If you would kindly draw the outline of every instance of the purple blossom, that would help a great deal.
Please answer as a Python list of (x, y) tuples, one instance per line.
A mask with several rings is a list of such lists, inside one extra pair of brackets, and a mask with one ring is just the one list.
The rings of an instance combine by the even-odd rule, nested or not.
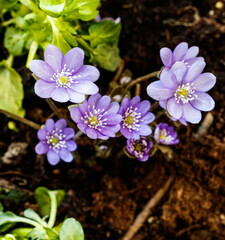
[(34, 88), (35, 92), (39, 97), (44, 98), (51, 98), (56, 101), (61, 102), (65, 102), (70, 101), (76, 103), (80, 103), (84, 101), (86, 95), (92, 95), (98, 93), (98, 87), (93, 83), (98, 79), (100, 74), (97, 68), (89, 65), (83, 65), (84, 55), (84, 51), (78, 47), (74, 48), (68, 51), (64, 57), (60, 49), (53, 45), (49, 45), (45, 50), (44, 55), (45, 61), (39, 60), (32, 60), (29, 64), (30, 69), (36, 76), (40, 78), (35, 84)]
[(65, 119), (61, 119), (59, 120), (55, 123), (53, 119), (48, 119), (45, 124), (45, 128), (44, 129), (40, 129), (37, 133), (38, 139), (41, 141), (36, 145), (35, 150), (37, 154), (43, 154), (47, 153), (47, 157), (48, 161), (51, 165), (55, 165), (59, 162), (60, 158), (64, 161), (67, 162), (71, 162), (73, 159), (73, 155), (72, 157), (71, 151), (75, 151), (77, 148), (77, 144), (71, 139), (73, 138), (75, 134), (73, 129), (71, 128), (67, 128), (67, 123)]
[(174, 130), (174, 127), (167, 125), (169, 124), (163, 123), (159, 123), (156, 127), (155, 129), (154, 136), (155, 141), (159, 144), (172, 145), (176, 144), (180, 141), (177, 138), (177, 134)]
[(180, 61), (184, 63), (189, 67), (196, 61), (199, 60), (205, 60), (201, 57), (197, 57), (198, 53), (199, 53), (199, 49), (197, 46), (193, 46), (189, 48), (188, 49), (188, 44), (185, 42), (181, 42), (181, 43), (177, 45), (173, 52), (169, 48), (165, 47), (160, 50), (160, 56), (163, 63), (165, 67), (165, 70), (169, 70), (177, 61)]
[(149, 152), (153, 145), (154, 144), (145, 137), (141, 136), (140, 139), (128, 139), (127, 141), (127, 145), (126, 147), (130, 154), (133, 155), (139, 159), (137, 160), (144, 162), (148, 160), (149, 156)]
[(115, 19), (114, 19), (111, 17), (109, 17), (101, 18), (100, 14), (99, 14), (93, 19), (97, 22), (101, 22), (105, 20), (114, 21), (117, 25), (121, 20), (121, 18), (119, 17)]
[(120, 130), (120, 123), (122, 119), (121, 115), (117, 114), (119, 109), (119, 104), (116, 102), (111, 102), (110, 96), (102, 96), (99, 94), (95, 94), (97, 95), (90, 96), (88, 100), (84, 100), (84, 102), (77, 107), (72, 107), (70, 113), (72, 120), (76, 122), (79, 129), (86, 134), (89, 138), (94, 139), (100, 138), (101, 139), (106, 140), (110, 137), (115, 137), (115, 133)]
[(214, 100), (206, 92), (214, 86), (216, 81), (216, 77), (211, 73), (202, 73), (205, 66), (205, 62), (201, 60), (197, 60), (188, 68), (183, 62), (176, 62), (172, 67), (170, 71), (164, 71), (160, 76), (160, 80), (152, 83), (148, 85), (147, 90), (148, 95), (152, 98), (159, 101), (160, 106), (166, 109), (171, 116), (175, 119), (181, 119), (181, 118), (185, 121), (193, 123), (199, 123), (201, 119), (201, 111), (210, 111), (214, 108), (215, 104)]
[(121, 134), (128, 139), (139, 139), (140, 135), (145, 136), (146, 136), (150, 135), (152, 131), (148, 124), (152, 122), (155, 118), (154, 114), (150, 112), (149, 113), (150, 106), (150, 102), (146, 100), (142, 101), (141, 100), (139, 96), (135, 96), (130, 100), (127, 98), (124, 99), (121, 104), (121, 107), (118, 113), (122, 115), (123, 117), (120, 130)]

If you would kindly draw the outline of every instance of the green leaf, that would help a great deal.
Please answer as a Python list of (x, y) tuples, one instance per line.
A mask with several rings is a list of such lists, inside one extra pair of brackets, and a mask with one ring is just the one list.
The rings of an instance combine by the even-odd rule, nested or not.
[(38, 187), (35, 191), (35, 196), (39, 209), (40, 213), (44, 216), (48, 215), (49, 216), (51, 209), (51, 200), (49, 192), (54, 192), (52, 193), (56, 194), (57, 202), (57, 206), (59, 206), (65, 195), (65, 191), (63, 190), (59, 190), (51, 191), (44, 187)]
[(59, 234), (52, 229), (45, 227), (44, 228), (45, 230), (49, 238), (49, 239), (54, 240), (59, 240)]
[(77, 1), (71, 0), (65, 0), (65, 6), (63, 10), (63, 17), (68, 21), (74, 20), (76, 19), (80, 19), (84, 21), (88, 21), (94, 18), (98, 13), (98, 11), (96, 10), (100, 1), (101, 0), (75, 0)]
[(27, 238), (31, 239), (30, 238), (32, 239), (30, 240), (46, 240), (48, 239), (46, 233), (47, 232), (42, 229), (36, 228), (35, 227), (32, 231), (31, 230), (27, 236)]
[(53, 228), (54, 232), (56, 232), (58, 235), (63, 224), (63, 222), (59, 224)]
[(3, 204), (0, 202), (0, 212), (1, 214), (4, 210)]
[(0, 102), (0, 108), (10, 112), (12, 113), (23, 117), (25, 115), (25, 111), (22, 108), (22, 102), (24, 95), (22, 82), (22, 78), (20, 76), (13, 68), (9, 67), (7, 61), (4, 60), (0, 62), (0, 83), (1, 81), (0, 90), (0, 97), (1, 95)]
[(63, 0), (40, 0), (39, 3), (39, 7), (48, 15), (52, 17), (59, 17), (61, 14), (63, 10), (65, 3), (65, 1)]
[(106, 70), (111, 71), (115, 71), (118, 67), (120, 65), (120, 61), (119, 50), (117, 46), (111, 46), (103, 44), (101, 44), (97, 46), (98, 47), (94, 50), (94, 54), (91, 53), (91, 55), (90, 62), (98, 64), (101, 67)]
[(42, 220), (38, 214), (34, 211), (31, 209), (27, 209), (24, 211), (24, 215), (25, 217), (33, 220), (40, 223), (42, 226), (47, 227), (47, 223), (43, 220)]
[(17, 0), (0, 0), (0, 8), (6, 8), (7, 9), (12, 7), (19, 1)]
[(24, 48), (29, 38), (29, 33), (19, 29), (17, 29), (13, 27), (8, 27), (6, 30), (4, 37), (4, 45), (8, 51), (10, 53), (14, 55), (15, 56), (21, 56), (25, 53)]
[(105, 44), (113, 46), (113, 45), (117, 45), (118, 43), (121, 30), (121, 23), (116, 24), (114, 21), (110, 21), (106, 20), (105, 21), (97, 23), (92, 24), (89, 28), (88, 30), (90, 35), (90, 42), (92, 47), (95, 47), (100, 44)]
[(68, 219), (64, 221), (62, 226), (60, 230), (60, 240), (84, 240), (84, 234), (83, 229), (80, 223), (73, 218), (68, 218)]

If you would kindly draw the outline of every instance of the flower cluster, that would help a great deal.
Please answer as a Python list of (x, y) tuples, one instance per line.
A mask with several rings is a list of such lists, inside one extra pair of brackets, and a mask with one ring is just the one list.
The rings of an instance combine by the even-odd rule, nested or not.
[(30, 69), (36, 76), (40, 78), (35, 84), (34, 90), (37, 95), (42, 98), (51, 98), (56, 101), (61, 102), (66, 102), (70, 101), (74, 103), (80, 103), (84, 101), (86, 95), (92, 95), (97, 93), (99, 89), (94, 83), (98, 78), (100, 74), (97, 68), (89, 65), (83, 65), (84, 55), (84, 51), (80, 48), (76, 47), (67, 52), (64, 57), (62, 53), (57, 47), (53, 45), (49, 45), (46, 49), (44, 55), (45, 61), (39, 60), (32, 60), (29, 64)]
[[(149, 139), (152, 132), (150, 125), (155, 119), (155, 115), (150, 110), (151, 103), (147, 100), (141, 101), (140, 96), (136, 96), (130, 99), (121, 95), (121, 105), (117, 102), (111, 102), (111, 98), (106, 95), (103, 96), (98, 93), (98, 88), (94, 83), (99, 77), (99, 71), (95, 67), (87, 65), (83, 65), (84, 53), (80, 48), (72, 48), (64, 57), (62, 53), (56, 46), (50, 45), (45, 50), (45, 61), (37, 60), (30, 61), (30, 68), (36, 76), (40, 78), (35, 84), (35, 93), (42, 98), (51, 98), (60, 102), (65, 102), (69, 101), (80, 104), (70, 107), (70, 116), (80, 130), (92, 139), (99, 139), (106, 140), (111, 137), (115, 137), (119, 131), (127, 140), (127, 144), (126, 148), (128, 152), (142, 162), (147, 161), (153, 144)], [(197, 57), (200, 48), (195, 46), (188, 48), (188, 43), (182, 42), (172, 51), (168, 48), (162, 48), (159, 53), (164, 66), (160, 75), (160, 79), (148, 85), (147, 90), (148, 95), (152, 98), (159, 101), (159, 105), (166, 110), (169, 117), (174, 121), (179, 120), (183, 125), (187, 125), (187, 122), (198, 123), (201, 119), (201, 111), (209, 111), (213, 109), (215, 104), (214, 101), (206, 92), (212, 88), (216, 81), (216, 77), (211, 73), (201, 73), (206, 65), (203, 57)], [(38, 154), (42, 154), (47, 153), (47, 157), (50, 164), (54, 165), (58, 163), (60, 158), (66, 162), (71, 162), (73, 159), (71, 152), (77, 149), (77, 145), (72, 139), (74, 136), (74, 129), (66, 127), (66, 120), (62, 119), (55, 122), (51, 119), (46, 121), (45, 128), (38, 131), (38, 137), (40, 141), (36, 146), (35, 149)], [(177, 134), (172, 126), (170, 126), (166, 123), (159, 123), (155, 129), (153, 138), (157, 144), (173, 145), (178, 143)], [(121, 84), (125, 89), (131, 79), (127, 79), (125, 84), (121, 80)], [(84, 95), (92, 95), (86, 99)]]
[(73, 129), (71, 128), (67, 128), (67, 123), (65, 119), (61, 119), (59, 120), (55, 123), (53, 119), (48, 119), (45, 124), (45, 128), (39, 130), (37, 134), (38, 138), (41, 141), (36, 145), (35, 150), (37, 154), (43, 154), (47, 153), (47, 158), (48, 160), (51, 165), (55, 165), (59, 162), (60, 158), (64, 161), (67, 162), (71, 162), (73, 159), (73, 155), (72, 157), (71, 151), (75, 151), (77, 148), (77, 144), (71, 139), (74, 137), (75, 133)]
[[(200, 122), (202, 116), (200, 111), (211, 111), (215, 105), (214, 100), (206, 92), (214, 86), (217, 78), (211, 73), (202, 73), (203, 70), (206, 64), (202, 58), (196, 58), (197, 53), (196, 46), (187, 50), (187, 43), (182, 43), (175, 49), (173, 53), (168, 54), (170, 57), (161, 56), (166, 67), (160, 76), (160, 80), (154, 82), (148, 85), (147, 90), (148, 95), (152, 98), (159, 101), (160, 106), (166, 110), (172, 118), (174, 120), (181, 120), (185, 125), (185, 122), (198, 123)], [(191, 62), (185, 62), (187, 60)]]

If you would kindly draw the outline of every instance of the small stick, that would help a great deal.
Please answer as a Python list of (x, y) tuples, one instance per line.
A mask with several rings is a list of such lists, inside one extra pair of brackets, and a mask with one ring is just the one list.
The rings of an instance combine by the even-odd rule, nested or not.
[(129, 83), (128, 84), (126, 87), (126, 89), (127, 91), (131, 89), (132, 87), (138, 83), (146, 80), (150, 78), (155, 77), (158, 75), (159, 71), (155, 71), (157, 72), (153, 72), (138, 78), (134, 80)]
[(27, 119), (14, 114), (5, 110), (1, 109), (0, 108), (0, 112), (4, 114), (9, 116), (10, 117), (23, 123), (35, 129), (39, 130), (41, 127), (40, 125), (34, 122)]
[(199, 127), (197, 131), (197, 137), (199, 137), (199, 138), (204, 136), (204, 134), (205, 136), (208, 130), (211, 126), (213, 124), (214, 118), (211, 112), (210, 112), (208, 113), (207, 113), (203, 121)]
[(151, 211), (160, 201), (166, 193), (170, 186), (174, 178), (174, 175), (171, 175), (162, 188), (158, 190), (154, 196), (148, 202), (140, 213), (139, 213), (134, 222), (130, 227), (127, 232), (123, 237), (121, 240), (131, 240), (141, 227), (151, 213)]
[(141, 90), (141, 85), (139, 82), (137, 85), (136, 83), (135, 92), (135, 96), (140, 96)]
[[(58, 118), (62, 119), (63, 118), (64, 120), (64, 116), (63, 115), (59, 110), (52, 100), (48, 98), (46, 98), (46, 100), (52, 110), (58, 117)], [(71, 128), (76, 129), (76, 125), (71, 122), (70, 120), (66, 119), (68, 126), (73, 127)]]

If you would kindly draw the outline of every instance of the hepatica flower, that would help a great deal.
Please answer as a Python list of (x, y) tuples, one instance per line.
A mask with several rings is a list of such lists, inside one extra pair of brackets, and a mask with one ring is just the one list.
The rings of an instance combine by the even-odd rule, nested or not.
[(159, 123), (156, 127), (155, 131), (154, 132), (154, 138), (158, 144), (173, 145), (178, 143), (180, 141), (177, 138), (177, 134), (174, 130), (174, 127), (167, 125), (169, 124), (163, 123)]
[(48, 119), (45, 124), (45, 128), (38, 131), (37, 135), (40, 141), (37, 145), (36, 144), (35, 150), (37, 154), (43, 154), (47, 153), (47, 158), (49, 162), (51, 165), (55, 165), (59, 162), (60, 158), (64, 161), (67, 162), (71, 162), (73, 159), (73, 155), (72, 157), (71, 151), (75, 151), (77, 149), (77, 145), (72, 139), (74, 136), (74, 130), (71, 128), (66, 128), (67, 124), (65, 119), (61, 119), (59, 120), (55, 123), (53, 119)]
[(203, 60), (203, 58), (201, 57), (197, 57), (197, 56), (199, 52), (199, 48), (197, 46), (193, 46), (189, 48), (188, 49), (188, 44), (185, 42), (181, 42), (183, 43), (178, 44), (174, 50), (173, 53), (170, 48), (165, 47), (160, 50), (160, 56), (162, 61), (164, 65), (166, 70), (168, 70), (178, 61), (180, 61), (186, 64), (187, 67), (190, 67), (195, 61), (199, 60)]
[(149, 152), (153, 145), (153, 143), (147, 139), (148, 138), (142, 136), (140, 139), (128, 139), (127, 141), (127, 145), (126, 147), (130, 154), (133, 155), (139, 159), (137, 160), (144, 162), (148, 160), (149, 156)]
[(149, 113), (150, 106), (150, 102), (146, 100), (142, 101), (141, 100), (139, 96), (135, 96), (130, 100), (127, 98), (124, 99), (121, 104), (121, 107), (118, 113), (122, 115), (123, 118), (121, 123), (120, 124), (121, 126), (120, 131), (122, 135), (128, 139), (139, 139), (140, 135), (145, 136), (146, 136), (150, 135), (152, 131), (148, 124), (152, 122), (155, 118), (154, 114), (150, 112)]
[(99, 138), (105, 140), (111, 137), (115, 137), (115, 133), (119, 131), (120, 127), (120, 123), (122, 119), (121, 115), (117, 114), (119, 109), (119, 104), (116, 102), (111, 102), (110, 96), (102, 96), (99, 94), (95, 94), (97, 95), (90, 96), (88, 100), (84, 100), (84, 102), (77, 107), (72, 107), (70, 113), (72, 120), (77, 123), (78, 128), (87, 135), (90, 139), (95, 139)]
[(160, 80), (152, 83), (148, 85), (147, 90), (148, 95), (154, 99), (159, 101), (160, 105), (166, 109), (172, 118), (189, 122), (194, 123), (199, 123), (201, 119), (201, 111), (211, 111), (214, 107), (215, 103), (213, 99), (206, 92), (214, 86), (216, 81), (216, 77), (211, 73), (205, 73), (201, 74), (205, 66), (205, 62), (201, 60), (197, 60), (188, 68), (183, 62), (176, 62), (172, 67), (170, 71), (163, 72), (160, 76)]
[(46, 49), (44, 53), (45, 61), (39, 60), (32, 60), (29, 64), (30, 69), (36, 76), (40, 78), (35, 84), (34, 90), (37, 95), (42, 98), (51, 98), (56, 101), (61, 102), (65, 102), (70, 101), (75, 103), (79, 103), (84, 101), (86, 93), (88, 95), (96, 94), (98, 91), (98, 87), (94, 83), (99, 77), (99, 73), (98, 69), (92, 66), (88, 65), (83, 65), (84, 55), (84, 51), (78, 47), (74, 48), (69, 51), (63, 56), (62, 52), (57, 47), (53, 45), (49, 45)]

